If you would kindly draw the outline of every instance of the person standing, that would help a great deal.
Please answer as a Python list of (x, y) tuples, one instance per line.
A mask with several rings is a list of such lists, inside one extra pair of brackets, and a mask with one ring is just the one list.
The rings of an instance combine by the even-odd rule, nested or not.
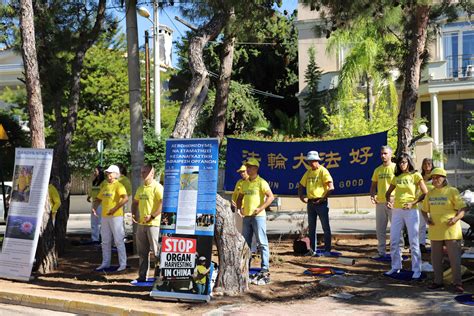
[[(306, 157), (310, 167), (305, 173), (299, 183), (298, 192), (299, 198), (303, 203), (307, 203), (307, 207), (309, 234), (311, 250), (308, 254), (317, 256), (317, 237), (316, 230), (317, 218), (319, 217), (324, 233), (324, 249), (323, 256), (330, 256), (331, 248), (331, 231), (329, 221), (329, 215), (328, 198), (334, 190), (333, 179), (328, 170), (318, 162), (321, 160), (317, 151), (309, 151)], [(306, 187), (306, 195), (303, 193)]]
[(460, 219), (463, 217), (467, 209), (466, 204), (461, 197), (457, 189), (448, 185), (446, 178), (447, 175), (445, 170), (441, 168), (434, 168), (431, 173), (433, 188), (425, 197), (422, 208), (424, 217), (429, 226), (428, 234), (431, 241), (431, 257), (434, 274), (434, 281), (429, 287), (429, 289), (439, 289), (443, 287), (443, 246), (446, 246), (451, 268), (453, 279), (454, 291), (459, 294), (464, 292), (461, 276), (461, 248), (462, 232)]
[(159, 237), (161, 218), (163, 194), (163, 186), (154, 179), (155, 171), (153, 167), (147, 164), (141, 168), (141, 175), (144, 184), (137, 188), (132, 205), (132, 214), (134, 221), (138, 224), (136, 233), (137, 249), (139, 260), (138, 282), (143, 282), (147, 280), (147, 275), (149, 268), (149, 253), (151, 248), (156, 259), (159, 257)]
[[(402, 266), (402, 259), (399, 245), (401, 232), (405, 224), (407, 228), (411, 253), (412, 269), (413, 272), (412, 279), (419, 279), (421, 276), (421, 254), (419, 246), (419, 214), (416, 208), (416, 204), (424, 199), (427, 192), (426, 186), (420, 173), (415, 170), (412, 160), (409, 155), (402, 153), (397, 159), (395, 175), (386, 193), (387, 208), (392, 209), (392, 221), (390, 233), (391, 269), (385, 274), (390, 275), (398, 273)], [(416, 191), (418, 186), (422, 194), (417, 197)], [(391, 201), (391, 194), (395, 189), (394, 202)]]
[(252, 236), (255, 235), (257, 242), (257, 247), (261, 252), (261, 270), (254, 281), (258, 284), (262, 285), (270, 283), (269, 264), (269, 249), (268, 240), (266, 232), (266, 213), (265, 209), (272, 203), (274, 197), (268, 182), (263, 179), (258, 174), (260, 163), (256, 158), (249, 158), (245, 164), (248, 175), (248, 180), (244, 181), (240, 190), (239, 196), (237, 200), (237, 211), (243, 218), (243, 222), (242, 235), (250, 249), (252, 242)]
[(51, 215), (53, 219), (53, 223), (55, 223), (55, 218), (58, 210), (61, 205), (61, 201), (58, 190), (56, 188), (51, 182), (48, 186), (48, 190), (49, 200), (51, 208)]
[[(90, 189), (87, 197), (87, 201), (93, 203), (98, 194), (103, 186), (106, 185), (107, 181), (105, 181), (104, 173), (101, 166), (97, 166), (94, 170), (94, 178), (92, 182), (92, 185)], [(101, 213), (101, 205), (99, 205), (95, 214), (92, 210), (93, 205), (92, 203), (91, 210), (91, 216), (90, 220), (91, 230), (91, 239), (92, 243), (97, 244), (101, 243), (100, 242)]]
[(128, 196), (125, 188), (118, 180), (120, 173), (118, 166), (112, 165), (105, 170), (107, 183), (101, 189), (94, 201), (92, 210), (95, 215), (99, 205), (102, 205), (102, 222), (101, 226), (102, 246), (102, 264), (95, 270), (102, 270), (110, 267), (111, 261), (111, 255), (112, 241), (114, 241), (118, 253), (119, 267), (116, 271), (119, 272), (126, 269), (127, 259), (126, 250), (124, 240), (125, 234), (123, 222), (123, 206), (128, 202)]
[[(433, 169), (433, 163), (432, 159), (428, 158), (424, 158), (422, 162), (421, 174), (426, 185), (428, 192), (433, 189), (431, 178), (431, 173)], [(420, 205), (419, 208), (420, 217), (419, 236), (420, 251), (423, 253), (427, 253), (426, 246), (426, 240), (427, 224), (424, 218), (422, 210), (422, 205)]]
[(241, 178), (237, 182), (234, 189), (231, 199), (231, 206), (233, 211), (235, 211), (237, 205), (236, 203), (239, 196), (239, 193), (242, 186), (243, 182), (247, 180), (249, 176), (248, 176), (246, 167), (247, 166), (243, 165), (236, 171), (238, 172)]
[(206, 290), (207, 278), (210, 271), (210, 267), (206, 269), (206, 259), (204, 256), (200, 256), (202, 257), (199, 257), (197, 267), (196, 265), (195, 271), (193, 277), (195, 285), (196, 294), (201, 295), (202, 295), (206, 294)]
[(378, 256), (372, 259), (383, 259), (386, 255), (386, 236), (388, 223), (391, 219), (392, 212), (387, 206), (385, 195), (394, 176), (395, 168), (396, 164), (392, 162), (392, 149), (388, 146), (382, 146), (380, 152), (382, 164), (375, 169), (372, 176), (372, 181), (370, 191), (371, 202), (376, 205), (376, 233), (378, 244), (377, 248), (378, 252)]

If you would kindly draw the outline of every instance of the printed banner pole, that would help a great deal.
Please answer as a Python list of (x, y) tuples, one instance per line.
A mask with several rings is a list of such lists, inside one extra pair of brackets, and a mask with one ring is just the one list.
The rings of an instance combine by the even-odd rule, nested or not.
[(218, 172), (218, 139), (211, 139), (168, 139), (166, 145), (166, 157), (164, 183), (163, 209), (160, 228), (161, 235), (160, 274), (156, 280), (150, 295), (155, 298), (171, 300), (209, 301), (212, 289), (211, 278), (216, 275), (214, 265), (211, 260), (215, 218)]
[(40, 227), (46, 201), (49, 181), (53, 157), (53, 149), (36, 149), (16, 148), (15, 155), (15, 162), (11, 200), (7, 220), (2, 250), (0, 254), (0, 277), (28, 281), (30, 278), (40, 232)]

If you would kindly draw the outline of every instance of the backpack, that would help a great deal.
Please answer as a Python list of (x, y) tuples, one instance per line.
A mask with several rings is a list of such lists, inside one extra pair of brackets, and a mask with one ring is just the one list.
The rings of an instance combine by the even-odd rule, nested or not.
[(304, 238), (299, 237), (298, 238), (294, 240), (293, 245), (294, 254), (297, 255), (303, 255), (309, 252), (310, 248), (310, 241), (309, 237), (302, 237)]

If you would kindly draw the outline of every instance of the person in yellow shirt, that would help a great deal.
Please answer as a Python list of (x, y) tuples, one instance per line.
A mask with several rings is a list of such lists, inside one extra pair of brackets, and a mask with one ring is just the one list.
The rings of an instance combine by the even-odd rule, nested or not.
[(142, 282), (146, 281), (149, 268), (149, 254), (150, 248), (157, 259), (159, 256), (159, 237), (161, 218), (163, 194), (163, 185), (154, 180), (155, 172), (154, 168), (150, 165), (144, 165), (141, 169), (141, 174), (144, 184), (139, 187), (136, 191), (132, 205), (132, 214), (134, 221), (138, 224), (136, 233), (137, 249), (139, 257), (139, 269), (137, 282)]
[(53, 223), (55, 222), (55, 218), (58, 210), (61, 205), (61, 200), (59, 194), (59, 193), (56, 188), (51, 182), (48, 186), (48, 190), (49, 200), (51, 208), (51, 215), (53, 218)]
[(268, 182), (261, 178), (258, 174), (260, 163), (256, 158), (249, 158), (245, 164), (249, 179), (243, 182), (237, 201), (237, 211), (243, 218), (243, 223), (242, 234), (250, 249), (252, 242), (252, 238), (254, 234), (257, 241), (257, 246), (261, 253), (261, 270), (255, 280), (259, 284), (267, 284), (270, 282), (269, 271), (269, 259), (270, 255), (269, 250), (268, 240), (266, 232), (266, 214), (265, 210), (273, 201), (274, 197)]
[(248, 176), (246, 167), (247, 166), (243, 165), (236, 171), (238, 172), (241, 178), (237, 182), (234, 189), (231, 200), (232, 205), (232, 210), (235, 211), (237, 205), (236, 203), (239, 196), (239, 193), (242, 186), (243, 182), (247, 180), (249, 176)]
[(195, 284), (196, 294), (201, 295), (205, 295), (206, 291), (207, 277), (210, 271), (210, 268), (206, 268), (206, 259), (204, 256), (200, 256), (198, 260), (198, 264), (196, 267), (193, 278)]
[(103, 206), (102, 207), (101, 213), (102, 217), (101, 233), (102, 239), (102, 264), (95, 270), (99, 271), (110, 267), (111, 261), (111, 255), (112, 239), (117, 248), (119, 263), (118, 273), (126, 269), (127, 259), (124, 241), (125, 234), (123, 220), (123, 206), (128, 202), (128, 196), (125, 187), (117, 180), (120, 175), (119, 169), (116, 165), (112, 165), (105, 171), (107, 183), (99, 192), (93, 204), (92, 210), (95, 215), (99, 205)]
[(28, 201), (28, 196), (31, 183), (31, 175), (30, 175), (25, 167), (19, 167), (21, 168), (19, 172), (17, 188), (18, 193), (19, 197), (19, 201)]
[[(412, 279), (418, 280), (421, 276), (421, 254), (419, 246), (419, 214), (416, 208), (416, 204), (424, 199), (427, 189), (421, 174), (414, 169), (414, 165), (410, 156), (403, 152), (397, 159), (395, 174), (386, 193), (387, 208), (392, 209), (392, 221), (390, 233), (391, 269), (385, 275), (391, 275), (398, 272), (402, 267), (402, 259), (399, 245), (402, 230), (405, 225), (407, 228), (411, 253), (412, 269), (413, 272)], [(419, 187), (421, 194), (417, 196), (417, 187)], [(395, 191), (394, 198), (392, 202), (391, 193)]]
[(450, 263), (453, 279), (454, 291), (459, 294), (464, 292), (461, 277), (461, 248), (462, 232), (460, 219), (463, 217), (467, 209), (466, 203), (462, 199), (457, 189), (448, 185), (446, 178), (447, 175), (445, 170), (441, 168), (434, 168), (431, 173), (433, 189), (428, 192), (423, 202), (422, 208), (424, 217), (429, 226), (428, 234), (431, 241), (431, 257), (434, 274), (434, 281), (429, 287), (429, 289), (439, 289), (443, 287), (443, 245), (446, 246)]
[[(428, 192), (432, 190), (433, 186), (431, 182), (431, 172), (433, 169), (433, 163), (432, 159), (428, 158), (424, 158), (422, 162), (421, 173), (422, 177), (425, 182)], [(420, 222), (419, 231), (419, 239), (420, 249), (421, 253), (427, 253), (426, 244), (426, 240), (427, 224), (422, 213), (422, 202), (419, 205)], [(418, 195), (420, 193), (418, 189)]]
[[(100, 191), (107, 183), (105, 179), (103, 170), (101, 166), (97, 166), (94, 170), (94, 178), (92, 182), (92, 185), (88, 193), (87, 200), (89, 202), (94, 201)], [(92, 211), (93, 203), (91, 206), (91, 216), (90, 220), (91, 230), (91, 240), (93, 244), (99, 244), (100, 242), (101, 213), (101, 205), (99, 205), (95, 214)]]

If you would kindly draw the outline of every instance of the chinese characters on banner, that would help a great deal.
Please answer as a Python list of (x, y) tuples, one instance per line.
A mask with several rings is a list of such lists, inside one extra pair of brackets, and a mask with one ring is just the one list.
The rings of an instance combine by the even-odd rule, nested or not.
[(53, 157), (53, 149), (38, 149), (16, 148), (15, 155), (15, 163), (13, 179), (13, 186), (11, 194), (9, 211), (6, 226), (2, 250), (0, 254), (0, 277), (28, 281), (30, 277), (34, 260), (45, 206), (50, 175)]
[(215, 219), (218, 170), (218, 139), (168, 139), (166, 145), (166, 161), (165, 166), (163, 208), (160, 229), (162, 240), (162, 247), (160, 257), (160, 274), (150, 294), (152, 297), (169, 299), (209, 301), (210, 297), (211, 278), (213, 271), (213, 265), (211, 261)]
[(233, 191), (236, 182), (240, 179), (239, 174), (235, 172), (247, 159), (253, 157), (260, 161), (259, 173), (269, 184), (274, 194), (285, 195), (297, 195), (298, 184), (305, 171), (309, 168), (305, 158), (308, 151), (317, 150), (322, 161), (320, 163), (328, 169), (334, 180), (335, 190), (332, 195), (349, 195), (368, 194), (370, 190), (372, 172), (381, 162), (379, 153), (380, 147), (387, 144), (387, 132), (383, 132), (366, 136), (331, 141), (311, 142), (273, 142), (244, 140), (228, 138), (224, 189), (228, 191)]

